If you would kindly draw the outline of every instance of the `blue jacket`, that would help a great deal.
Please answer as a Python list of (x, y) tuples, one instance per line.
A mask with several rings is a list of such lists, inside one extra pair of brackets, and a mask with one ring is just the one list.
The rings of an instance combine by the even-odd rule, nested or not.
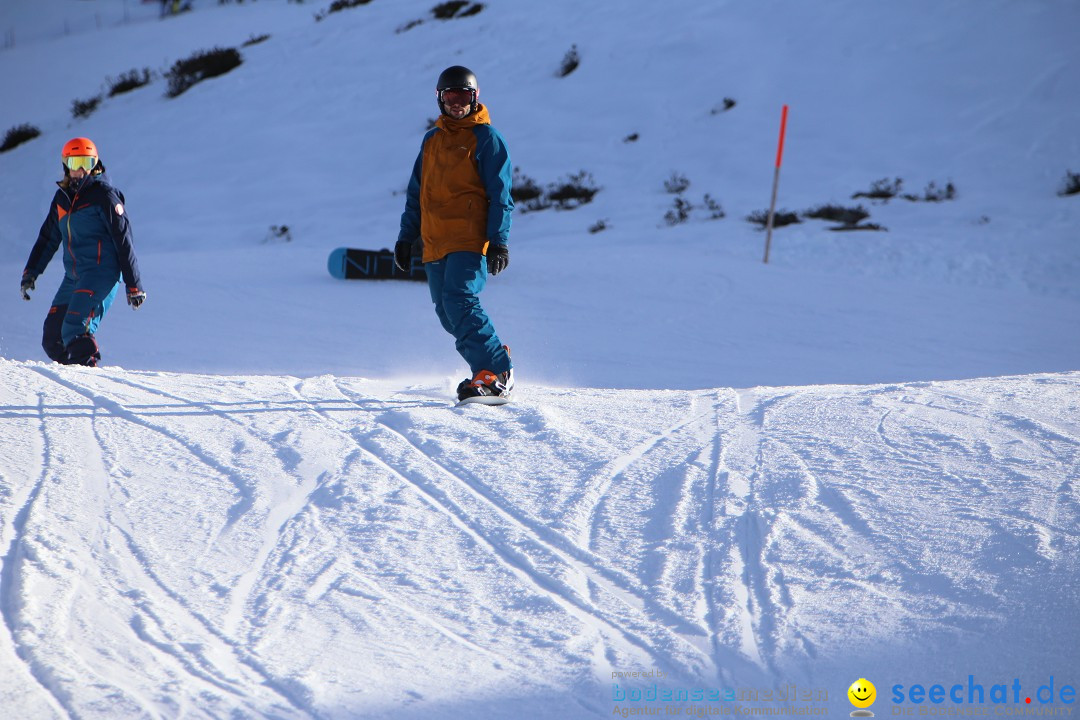
[(143, 289), (132, 239), (132, 232), (124, 204), (124, 195), (111, 185), (104, 172), (87, 178), (79, 190), (72, 193), (65, 180), (61, 182), (26, 265), (26, 272), (36, 277), (44, 271), (60, 246), (64, 246), (63, 261), (67, 277), (77, 281), (84, 276), (99, 278), (110, 275), (117, 278), (122, 277), (127, 288)]
[(459, 120), (441, 114), (434, 129), (425, 135), (407, 190), (405, 211), (401, 219), (399, 240), (415, 241), (417, 237), (423, 238), (423, 263), (436, 261), (453, 252), (464, 251), (486, 254), (489, 243), (507, 244), (514, 204), (511, 197), (512, 165), (503, 136), (491, 126), (487, 108), (480, 103), (475, 112)]

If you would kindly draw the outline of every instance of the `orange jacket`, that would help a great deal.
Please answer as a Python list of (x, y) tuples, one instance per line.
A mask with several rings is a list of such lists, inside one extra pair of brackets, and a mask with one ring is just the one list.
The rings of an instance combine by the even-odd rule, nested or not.
[(475, 112), (459, 120), (441, 114), (435, 127), (425, 135), (408, 187), (405, 211), (402, 216), (399, 239), (414, 241), (418, 237), (423, 238), (423, 262), (437, 261), (452, 252), (465, 251), (486, 254), (488, 242), (507, 244), (514, 201), (510, 197), (512, 166), (504, 138), (491, 126), (487, 108), (480, 103)]

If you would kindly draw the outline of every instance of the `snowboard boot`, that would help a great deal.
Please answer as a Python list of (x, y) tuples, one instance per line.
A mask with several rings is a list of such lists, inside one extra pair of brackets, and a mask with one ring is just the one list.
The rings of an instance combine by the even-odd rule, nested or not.
[(89, 334), (85, 334), (76, 337), (66, 346), (66, 357), (60, 361), (64, 364), (96, 367), (101, 358), (100, 352), (94, 336)]
[(482, 370), (471, 380), (467, 378), (460, 383), (457, 389), (458, 400), (461, 401), (469, 397), (490, 396), (508, 397), (514, 385), (513, 368), (497, 375), (487, 370)]

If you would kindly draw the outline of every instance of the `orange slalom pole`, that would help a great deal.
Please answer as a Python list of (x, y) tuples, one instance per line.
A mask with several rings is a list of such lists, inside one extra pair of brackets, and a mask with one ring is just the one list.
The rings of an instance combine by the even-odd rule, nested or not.
[(788, 112), (788, 105), (784, 104), (782, 110), (780, 129), (773, 184), (772, 193), (766, 228), (767, 232), (764, 257), (763, 262), (768, 264), (770, 251), (775, 209), (785, 136)]

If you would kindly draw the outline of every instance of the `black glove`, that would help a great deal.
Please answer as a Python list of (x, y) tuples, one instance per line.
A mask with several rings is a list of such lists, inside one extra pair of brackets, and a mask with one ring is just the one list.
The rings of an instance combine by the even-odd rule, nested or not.
[(412, 262), (413, 245), (413, 241), (406, 240), (402, 239), (397, 241), (394, 251), (394, 261), (395, 265), (399, 271), (406, 273), (410, 271)]
[(134, 310), (138, 310), (141, 305), (146, 300), (146, 293), (137, 287), (129, 287), (127, 290), (127, 302)]
[(29, 271), (24, 271), (20, 287), (22, 298), (27, 301), (31, 300), (29, 292), (35, 289), (36, 276), (29, 273)]
[(488, 248), (487, 259), (489, 273), (493, 276), (497, 275), (509, 265), (509, 251), (507, 245), (499, 243), (491, 243)]

